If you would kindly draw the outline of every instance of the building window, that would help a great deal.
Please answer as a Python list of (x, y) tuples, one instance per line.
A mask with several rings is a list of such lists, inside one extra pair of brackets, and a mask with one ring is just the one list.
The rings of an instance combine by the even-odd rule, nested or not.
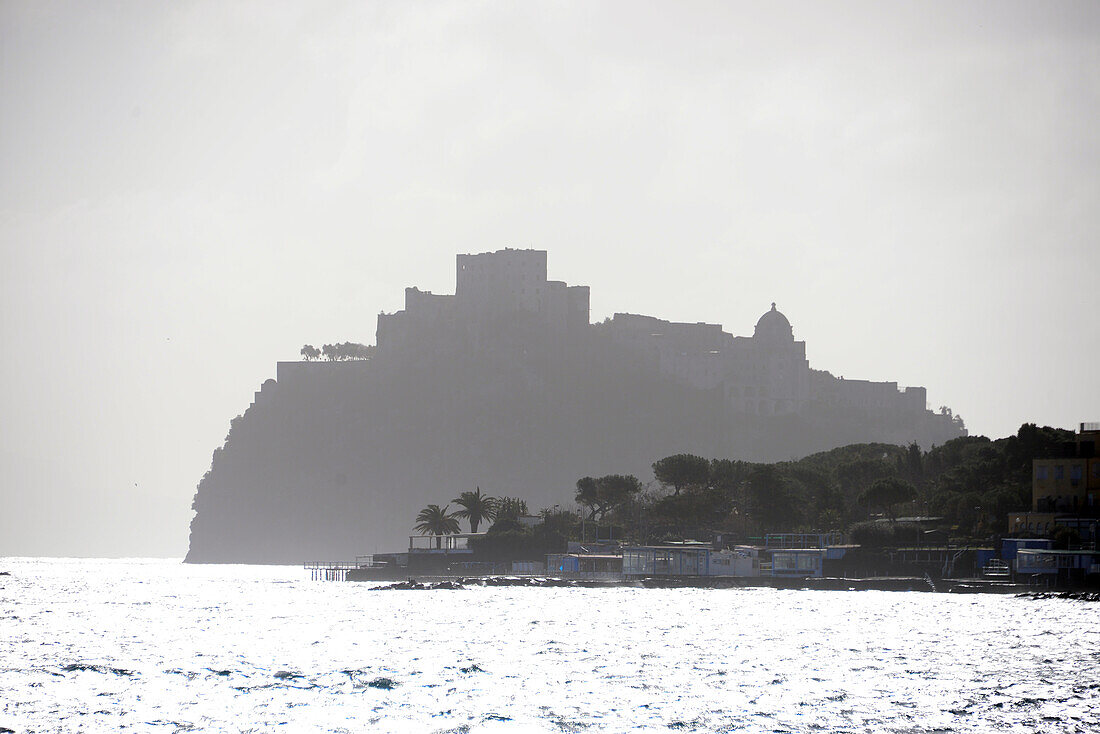
[(1058, 465), (1054, 467), (1054, 480), (1060, 480), (1064, 479), (1064, 465)]
[(797, 565), (796, 556), (793, 554), (773, 554), (773, 570), (792, 571), (797, 570)]
[(816, 557), (809, 555), (799, 555), (797, 563), (799, 570), (816, 571)]
[(1036, 479), (1041, 480), (1046, 480), (1048, 477), (1047, 466), (1039, 466), (1036, 470)]
[(1082, 479), (1083, 473), (1083, 467), (1080, 465), (1071, 465), (1070, 470), (1070, 476), (1071, 480), (1078, 480)]

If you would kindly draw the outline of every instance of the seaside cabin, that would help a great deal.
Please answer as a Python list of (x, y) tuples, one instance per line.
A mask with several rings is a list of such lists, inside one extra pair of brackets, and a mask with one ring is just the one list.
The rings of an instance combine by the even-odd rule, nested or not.
[(622, 574), (627, 577), (650, 576), (709, 576), (709, 563), (711, 552), (709, 545), (686, 543), (672, 545), (654, 546), (628, 546), (623, 548)]
[(732, 549), (711, 552), (708, 574), (714, 576), (760, 577), (760, 548), (755, 546), (737, 546)]
[(933, 578), (951, 578), (968, 577), (980, 572), (998, 554), (994, 548), (962, 546), (922, 546), (893, 548), (885, 552), (895, 573), (913, 575), (929, 574)]
[(484, 533), (457, 533), (459, 534), (409, 536), (408, 563), (408, 570), (441, 570), (456, 563), (471, 562), (473, 558), (473, 550), (469, 543), (470, 539), (484, 535)]
[(1061, 585), (1076, 584), (1100, 578), (1100, 551), (1085, 550), (1019, 549), (1016, 556), (1015, 569), (1018, 575), (1030, 575), (1041, 581)]
[[(860, 546), (847, 544), (844, 533), (834, 531), (817, 533), (769, 533), (764, 536), (765, 548), (772, 557), (770, 565), (764, 564), (765, 574), (782, 577), (825, 576), (842, 576), (849, 571), (849, 565), (845, 560), (848, 553)], [(821, 551), (823, 554), (819, 561), (816, 553), (803, 553), (799, 551)], [(775, 555), (779, 554), (777, 571)]]
[(1052, 548), (1053, 541), (1048, 538), (1003, 538), (1000, 557), (1010, 566), (1014, 566), (1019, 551), (1029, 549), (1036, 549), (1043, 550)]
[(788, 548), (786, 549), (773, 549), (769, 551), (771, 560), (770, 567), (771, 575), (775, 577), (790, 577), (799, 578), (823, 576), (823, 566), (826, 553), (825, 548)]
[(511, 574), (540, 575), (546, 573), (546, 566), (544, 562), (524, 560), (515, 560), (511, 562)]
[(571, 577), (604, 578), (617, 578), (622, 575), (623, 565), (623, 555), (616, 554), (556, 553), (558, 554), (547, 554), (546, 569), (548, 573)]

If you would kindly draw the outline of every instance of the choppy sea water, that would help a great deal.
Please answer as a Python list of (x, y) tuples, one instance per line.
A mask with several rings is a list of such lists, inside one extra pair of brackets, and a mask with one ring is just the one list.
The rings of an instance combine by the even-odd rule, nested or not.
[(428, 591), (375, 591), (367, 584), (311, 581), (301, 568), (185, 565), (174, 561), (0, 559), (0, 618), (0, 726), (17, 731), (346, 731), (445, 732), (550, 731), (950, 732), (957, 731), (1100, 731), (1100, 606), (1083, 602), (919, 593), (766, 590), (481, 588)]

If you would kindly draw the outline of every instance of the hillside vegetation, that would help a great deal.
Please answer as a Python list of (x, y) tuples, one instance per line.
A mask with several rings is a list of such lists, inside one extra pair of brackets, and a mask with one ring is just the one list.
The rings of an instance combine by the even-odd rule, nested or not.
[[(747, 541), (766, 532), (847, 530), (878, 515), (940, 517), (957, 537), (985, 538), (1004, 529), (1007, 513), (1029, 509), (1031, 494), (1031, 460), (1059, 455), (1061, 442), (1072, 440), (1072, 432), (1025, 423), (1015, 435), (996, 440), (983, 437), (961, 437), (923, 452), (917, 445), (899, 446), (877, 443), (854, 444), (814, 454), (793, 462), (759, 463), (678, 455), (654, 463), (657, 485), (624, 495), (612, 503), (592, 492), (592, 484), (608, 478), (579, 480), (576, 498), (592, 521), (617, 527), (621, 535), (643, 543), (683, 537), (706, 539), (718, 535)], [(888, 487), (901, 488), (902, 495), (882, 494)], [(901, 502), (881, 497), (903, 497)]]

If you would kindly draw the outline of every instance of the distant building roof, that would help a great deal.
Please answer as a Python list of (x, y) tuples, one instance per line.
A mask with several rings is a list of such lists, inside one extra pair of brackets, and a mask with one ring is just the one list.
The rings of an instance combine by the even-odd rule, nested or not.
[(793, 331), (789, 320), (780, 312), (776, 309), (776, 305), (773, 301), (770, 311), (764, 313), (757, 322), (754, 333), (754, 338), (772, 341), (793, 341)]

